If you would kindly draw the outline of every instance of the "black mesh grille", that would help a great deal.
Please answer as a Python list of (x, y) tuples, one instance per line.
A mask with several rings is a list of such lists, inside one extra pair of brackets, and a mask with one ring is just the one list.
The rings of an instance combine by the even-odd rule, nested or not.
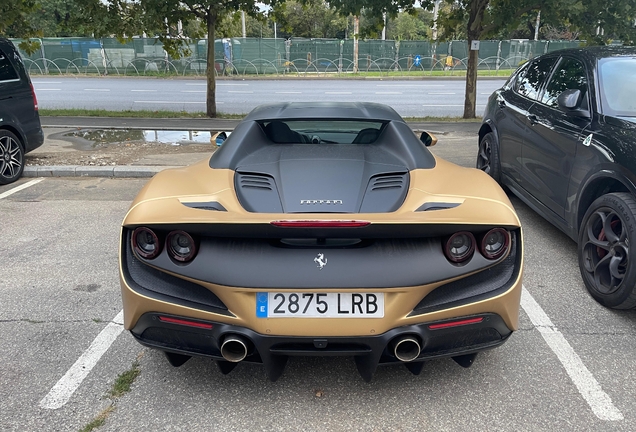
[(216, 295), (204, 287), (194, 283), (181, 279), (158, 270), (143, 263), (136, 258), (131, 248), (131, 230), (126, 230), (122, 247), (125, 280), (133, 290), (153, 298), (189, 307), (206, 310), (217, 313), (227, 313), (228, 309)]
[(507, 291), (517, 278), (520, 267), (521, 251), (521, 246), (516, 232), (511, 232), (511, 251), (507, 258), (500, 263), (478, 273), (441, 286), (429, 293), (414, 309), (411, 315), (417, 315), (431, 312), (442, 309), (459, 306), (488, 298)]

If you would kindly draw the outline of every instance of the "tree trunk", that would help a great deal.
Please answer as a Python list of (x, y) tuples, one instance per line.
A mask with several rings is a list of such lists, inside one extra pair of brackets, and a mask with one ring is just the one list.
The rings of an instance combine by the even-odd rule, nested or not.
[(359, 65), (358, 60), (359, 62), (358, 55), (359, 51), (358, 50), (359, 44), (358, 46), (359, 39), (358, 35), (359, 31), (359, 18), (358, 16), (354, 16), (354, 36), (353, 59), (353, 73), (358, 73), (359, 69), (358, 68)]
[(482, 35), (484, 12), (490, 0), (471, 0), (469, 5), (470, 9), (467, 32), (468, 40), (469, 53), (467, 69), (465, 99), (463, 118), (468, 119), (476, 117), (476, 98), (477, 76), (478, 62), (479, 58), (478, 54), (478, 50), (470, 50), (471, 46), (473, 40), (479, 40)]
[(216, 93), (215, 72), (215, 28), (217, 17), (217, 12), (213, 9), (209, 9), (207, 16), (207, 31), (208, 35), (207, 52), (207, 67), (206, 72), (207, 82), (206, 105), (206, 114), (208, 117), (215, 118), (217, 114), (215, 97)]

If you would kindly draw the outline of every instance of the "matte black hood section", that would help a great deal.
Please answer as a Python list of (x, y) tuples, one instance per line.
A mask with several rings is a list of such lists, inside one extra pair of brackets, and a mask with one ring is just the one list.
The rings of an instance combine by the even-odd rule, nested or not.
[(270, 145), (245, 158), (236, 169), (235, 186), (239, 200), (245, 209), (252, 212), (310, 213), (336, 213), (385, 212), (397, 210), (404, 200), (408, 189), (408, 169), (402, 161), (379, 147), (355, 145), (300, 145)]

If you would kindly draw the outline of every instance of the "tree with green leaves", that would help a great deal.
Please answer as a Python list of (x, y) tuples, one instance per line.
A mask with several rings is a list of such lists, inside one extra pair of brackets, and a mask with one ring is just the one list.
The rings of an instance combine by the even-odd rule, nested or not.
[[(221, 19), (234, 12), (243, 11), (254, 17), (262, 14), (255, 0), (105, 0), (105, 4), (99, 0), (84, 0), (82, 8), (93, 7), (102, 10), (96, 10), (95, 14), (101, 17), (108, 17), (109, 29), (98, 28), (94, 36), (99, 37), (114, 33), (120, 40), (144, 33), (157, 38), (163, 44), (163, 48), (172, 56), (176, 58), (190, 54), (189, 44), (190, 38), (207, 38), (207, 79), (206, 112), (209, 117), (217, 117), (216, 100), (215, 63), (215, 46), (216, 29)], [(185, 35), (182, 30), (187, 27), (192, 34)], [(197, 22), (204, 23), (204, 26), (196, 26)]]
[[(443, 28), (442, 35), (447, 37), (456, 33), (457, 26), (466, 25), (466, 37), (470, 46), (471, 42), (495, 36), (502, 32), (517, 29), (523, 22), (536, 17), (540, 10), (543, 22), (567, 24), (572, 31), (577, 31), (582, 39), (586, 39), (588, 44), (605, 44), (614, 39), (619, 39), (628, 44), (632, 44), (636, 39), (636, 31), (634, 24), (636, 17), (636, 5), (634, 1), (616, 0), (444, 0), (449, 7), (441, 12), (438, 22)], [(476, 105), (476, 86), (478, 59), (478, 51), (470, 50), (468, 59), (464, 111), (463, 118), (474, 118)], [(424, 7), (432, 6), (433, 1), (427, 0), (421, 2)]]

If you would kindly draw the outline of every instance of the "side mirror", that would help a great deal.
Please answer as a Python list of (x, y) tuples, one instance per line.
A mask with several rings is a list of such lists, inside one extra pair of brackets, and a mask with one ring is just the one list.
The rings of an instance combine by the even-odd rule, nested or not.
[(581, 91), (577, 89), (567, 89), (560, 94), (557, 99), (557, 104), (558, 102), (559, 107), (563, 108), (567, 110), (572, 110), (578, 108), (581, 100)]
[(583, 117), (590, 117), (590, 113), (588, 109), (582, 108), (581, 107), (583, 100), (584, 95), (580, 90), (576, 89), (567, 89), (560, 94), (557, 98), (557, 103), (560, 108), (567, 113), (573, 115)]
[(227, 138), (229, 134), (225, 132), (221, 131), (222, 132), (217, 132), (216, 134), (212, 134), (211, 139), (210, 138), (211, 143), (215, 143), (217, 146), (221, 146)]
[(422, 132), (420, 136), (420, 140), (426, 147), (430, 147), (435, 145), (437, 142), (437, 138), (433, 135), (427, 132)]

